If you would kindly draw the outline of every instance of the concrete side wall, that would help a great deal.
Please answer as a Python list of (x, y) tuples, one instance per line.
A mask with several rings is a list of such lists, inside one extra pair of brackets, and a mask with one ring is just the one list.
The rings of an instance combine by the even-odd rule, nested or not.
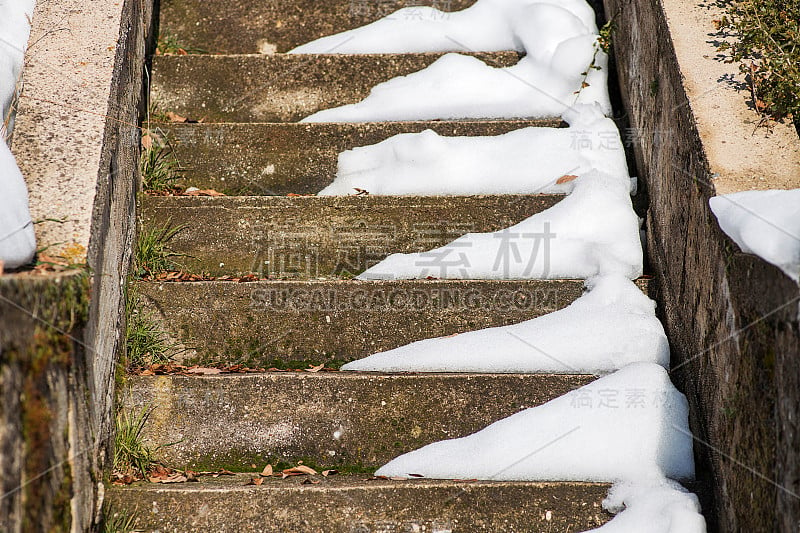
[(79, 340), (88, 312), (88, 275), (80, 272), (38, 279), (7, 276), (0, 279), (0, 414), (0, 531), (11, 533), (46, 531), (81, 531), (84, 517), (91, 518), (93, 503), (91, 470), (91, 405), (86, 368), (86, 353)]
[[(114, 403), (114, 371), (124, 336), (124, 295), (134, 233), (140, 135), (137, 125), (145, 110), (143, 81), (146, 47), (155, 41), (153, 0), (98, 1), (55, 0), (38, 2), (23, 76), (24, 84), (12, 148), (28, 183), (33, 218), (44, 221), (36, 227), (40, 247), (73, 263), (87, 262), (90, 274), (81, 276), (82, 292), (53, 277), (0, 277), (0, 481), (0, 509), (0, 531), (89, 531), (97, 528), (103, 499), (103, 474), (109, 463)], [(32, 317), (42, 310), (53, 311), (45, 322)], [(79, 321), (73, 307), (82, 305)]]
[[(798, 325), (798, 286), (774, 267), (742, 252), (721, 232), (707, 204), (725, 167), (696, 124), (708, 124), (715, 107), (698, 103), (710, 95), (692, 93), (693, 76), (709, 74), (684, 66), (705, 52), (685, 46), (685, 32), (710, 32), (703, 20), (680, 19), (696, 27), (676, 27), (668, 23), (670, 10), (681, 2), (605, 0), (605, 9), (615, 20), (614, 51), (623, 99), (637, 142), (635, 151), (639, 173), (644, 179), (650, 204), (646, 221), (649, 260), (656, 277), (661, 316), (672, 342), (672, 378), (690, 400), (698, 475), (706, 490), (704, 505), (712, 531), (797, 531), (800, 514), (797, 422), (800, 409), (800, 329)], [(744, 93), (733, 99), (729, 93), (723, 105), (745, 105)], [(726, 192), (743, 182), (739, 175), (724, 181)], [(759, 132), (759, 142), (770, 142), (769, 136)], [(739, 149), (744, 152), (749, 148), (745, 142)]]

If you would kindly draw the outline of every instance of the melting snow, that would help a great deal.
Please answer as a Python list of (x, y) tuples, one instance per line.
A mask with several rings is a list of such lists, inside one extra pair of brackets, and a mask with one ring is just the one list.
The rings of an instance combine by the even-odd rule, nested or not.
[(346, 364), (341, 370), (375, 371), (470, 372), (510, 373), (516, 372), (591, 373), (595, 374), (611, 372), (633, 362), (653, 362), (665, 367), (669, 366), (669, 345), (662, 326), (655, 314), (655, 304), (633, 282), (621, 276), (607, 276), (586, 281), (590, 290), (566, 308), (519, 324), (468, 332), (456, 336), (423, 340)]
[(578, 105), (564, 113), (563, 119), (570, 124), (569, 128), (527, 127), (498, 136), (476, 137), (442, 137), (431, 130), (397, 135), (377, 144), (348, 150), (339, 155), (337, 177), (320, 195), (351, 195), (356, 187), (378, 195), (444, 195), (564, 193), (572, 189), (572, 183), (556, 184), (562, 176), (579, 175), (595, 168), (611, 175), (628, 174), (624, 150), (615, 123), (605, 116), (599, 106)]
[(519, 412), (467, 437), (437, 442), (398, 457), (379, 469), (375, 475), (402, 476), (417, 474), (430, 478), (449, 479), (587, 481), (604, 482), (657, 480), (666, 478), (689, 480), (694, 477), (692, 438), (688, 425), (688, 405), (684, 396), (673, 386), (665, 369), (653, 363), (634, 363), (545, 404)]
[(573, 181), (574, 187), (572, 193), (556, 205), (513, 226), (497, 232), (467, 234), (446, 245), (427, 252), (406, 254), (394, 254), (362, 273), (358, 279), (414, 279), (430, 277), (445, 279), (551, 279), (567, 278), (586, 279), (597, 275), (618, 274), (634, 279), (642, 274), (642, 252), (638, 218), (632, 208), (630, 197), (630, 182), (627, 175), (613, 176), (592, 170)]
[(5, 142), (6, 124), (12, 125), (11, 105), (23, 63), (24, 53), (30, 30), (28, 21), (33, 12), (34, 0), (19, 0), (0, 4), (0, 124), (0, 204), (0, 261), (4, 262), (6, 268), (16, 268), (31, 261), (35, 252), (35, 241), (33, 227), (28, 208), (27, 189), (24, 180), (8, 147)]
[[(318, 40), (294, 49), (291, 53), (378, 53), (392, 52), (517, 50), (526, 54), (515, 66), (495, 68), (474, 57), (452, 53), (445, 55), (423, 70), (375, 86), (368, 97), (360, 102), (318, 112), (306, 118), (304, 122), (351, 122), (475, 118), (551, 117), (560, 115), (571, 106), (582, 103), (598, 103), (607, 115), (611, 110), (607, 89), (607, 56), (597, 44), (598, 33), (592, 9), (582, 0), (571, 0), (557, 3), (544, 0), (480, 0), (475, 5), (458, 13), (443, 14), (433, 8), (407, 8), (367, 26)], [(422, 18), (409, 16), (410, 9), (419, 10), (426, 15)]]
[(795, 281), (800, 281), (800, 189), (792, 190), (777, 190), (747, 191), (712, 197), (709, 202), (712, 210), (716, 216), (723, 231), (738, 244), (742, 251), (755, 254), (770, 263), (777, 266)]

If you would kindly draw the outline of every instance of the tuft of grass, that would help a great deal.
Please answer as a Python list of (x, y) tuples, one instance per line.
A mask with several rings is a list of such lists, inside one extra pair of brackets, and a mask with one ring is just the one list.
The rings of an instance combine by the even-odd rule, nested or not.
[(104, 518), (102, 530), (102, 533), (133, 533), (136, 531), (135, 526), (135, 520), (133, 516), (130, 516), (123, 512), (113, 510), (109, 507), (104, 508)]
[(182, 257), (186, 255), (173, 252), (169, 247), (169, 242), (178, 233), (186, 227), (185, 225), (173, 226), (170, 219), (164, 227), (141, 228), (136, 243), (134, 262), (134, 273), (138, 279), (172, 269), (178, 266), (172, 259), (178, 257)]
[(133, 284), (129, 284), (126, 300), (126, 358), (125, 365), (128, 370), (135, 368), (143, 368), (155, 364), (166, 364), (170, 362), (177, 352), (175, 344), (170, 338), (169, 334), (158, 327), (151, 315), (139, 307), (137, 295)]
[(130, 475), (138, 479), (146, 478), (151, 466), (155, 464), (154, 451), (143, 442), (142, 434), (152, 412), (151, 408), (145, 407), (139, 413), (120, 410), (117, 414), (115, 423), (116, 429), (113, 466), (115, 471), (125, 475)]
[(175, 155), (173, 148), (166, 136), (159, 128), (152, 130), (146, 130), (143, 140), (143, 148), (140, 160), (140, 171), (142, 182), (142, 189), (146, 192), (161, 194), (172, 192), (175, 188), (177, 182), (182, 176), (183, 168)]

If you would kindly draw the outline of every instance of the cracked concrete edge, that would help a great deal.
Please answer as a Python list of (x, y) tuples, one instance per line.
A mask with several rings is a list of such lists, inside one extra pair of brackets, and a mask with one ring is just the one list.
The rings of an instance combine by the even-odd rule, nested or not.
[(791, 121), (773, 122), (759, 126), (761, 116), (746, 103), (752, 96), (746, 86), (744, 78), (739, 72), (739, 63), (723, 63), (713, 41), (718, 40), (712, 20), (722, 18), (725, 9), (712, 5), (701, 5), (681, 0), (661, 0), (682, 76), (684, 87), (710, 167), (713, 185), (717, 194), (726, 194), (746, 190), (800, 188), (800, 136)]
[(123, 2), (118, 0), (98, 0), (88, 3), (81, 0), (40, 0), (36, 5), (23, 73), (23, 89), (20, 97), (12, 147), (15, 157), (28, 185), (31, 213), (34, 220), (57, 219), (65, 222), (44, 222), (36, 225), (38, 248), (48, 247), (48, 254), (68, 253), (72, 260), (85, 258), (89, 246), (92, 218), (108, 114), (114, 104), (110, 101), (123, 13)]

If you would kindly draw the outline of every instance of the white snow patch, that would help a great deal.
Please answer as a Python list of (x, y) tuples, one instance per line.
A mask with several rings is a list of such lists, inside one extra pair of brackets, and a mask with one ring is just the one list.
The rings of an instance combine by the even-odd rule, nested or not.
[(608, 496), (603, 503), (603, 507), (610, 512), (619, 513), (613, 520), (601, 527), (585, 533), (639, 533), (643, 532), (654, 533), (706, 533), (706, 525), (697, 497), (676, 482), (664, 479), (659, 482), (641, 483), (633, 483), (627, 482), (615, 484), (611, 489)]
[(567, 128), (528, 127), (497, 136), (475, 137), (452, 137), (440, 136), (431, 130), (396, 135), (377, 144), (349, 150), (339, 154), (337, 176), (319, 195), (351, 195), (356, 187), (377, 195), (447, 195), (565, 193), (572, 189), (573, 183), (556, 184), (560, 177), (571, 175), (579, 175), (594, 169), (613, 175), (628, 174), (624, 149), (615, 123), (604, 115), (599, 106), (580, 105), (564, 113), (563, 119), (571, 125)]
[(33, 227), (28, 207), (28, 201), (26, 184), (5, 141), (5, 136), (13, 121), (11, 106), (24, 60), (24, 52), (30, 32), (29, 21), (32, 15), (35, 2), (31, 0), (18, 0), (0, 4), (0, 259), (6, 268), (16, 268), (31, 261), (35, 252), (35, 241)]
[(565, 309), (517, 324), (468, 332), (454, 336), (423, 340), (346, 364), (341, 370), (397, 372), (403, 371), (442, 372), (532, 373), (541, 372), (564, 373), (608, 373), (634, 362), (649, 362), (669, 367), (669, 344), (661, 324), (655, 315), (655, 304), (633, 282), (621, 276), (605, 276), (586, 281), (588, 291)]
[(358, 103), (321, 111), (306, 118), (302, 122), (354, 122), (478, 118), (551, 117), (561, 115), (565, 109), (580, 103), (598, 103), (607, 115), (611, 110), (607, 87), (607, 55), (599, 48), (593, 10), (582, 0), (572, 0), (557, 3), (546, 0), (480, 0), (477, 4), (461, 12), (440, 17), (436, 9), (424, 9), (427, 19), (412, 18), (403, 10), (367, 26), (318, 40), (294, 49), (291, 53), (359, 53), (444, 51), (455, 50), (522, 50), (526, 54), (516, 65), (495, 69), (475, 57), (451, 53), (445, 55), (423, 70), (376, 85), (367, 98)]
[(446, 245), (427, 252), (406, 254), (394, 254), (362, 273), (358, 279), (414, 279), (431, 277), (445, 279), (555, 279), (564, 278), (587, 279), (598, 275), (619, 274), (634, 280), (642, 274), (642, 250), (639, 230), (640, 221), (633, 210), (629, 194), (630, 181), (627, 175), (613, 176), (592, 170), (573, 181), (574, 191), (554, 206), (504, 230), (491, 233), (469, 233)]
[(603, 482), (657, 480), (667, 477), (674, 479), (692, 479), (694, 475), (691, 434), (688, 425), (688, 404), (685, 397), (673, 386), (665, 369), (653, 363), (635, 363), (540, 406), (519, 412), (467, 437), (437, 442), (398, 457), (379, 469), (375, 475), (396, 476), (421, 475), (428, 478), (449, 479), (586, 481)]
[(796, 282), (800, 280), (800, 188), (791, 190), (776, 190), (746, 191), (713, 197), (709, 200), (710, 206), (724, 232), (739, 245), (743, 252), (756, 254), (766, 261), (778, 267)]
[(35, 5), (35, 0), (14, 0), (0, 3), (0, 121), (5, 125), (16, 90), (23, 64), (25, 51), (30, 32), (29, 22)]

